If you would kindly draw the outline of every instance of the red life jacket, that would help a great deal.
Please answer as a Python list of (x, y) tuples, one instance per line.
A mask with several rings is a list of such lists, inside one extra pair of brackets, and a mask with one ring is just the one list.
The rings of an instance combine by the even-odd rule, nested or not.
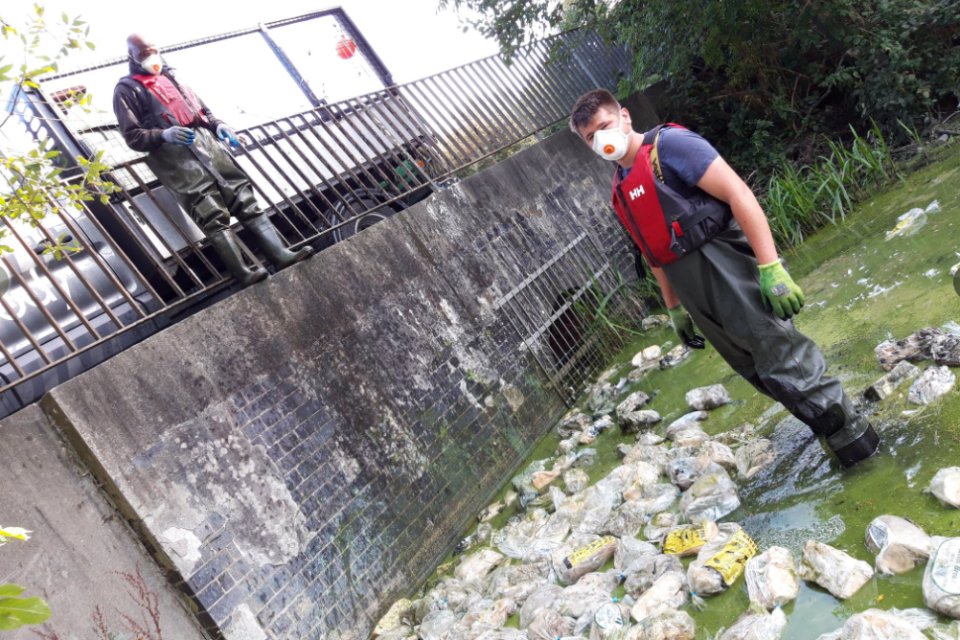
[(669, 264), (694, 251), (724, 230), (733, 217), (729, 205), (701, 190), (692, 197), (684, 197), (671, 188), (655, 175), (651, 155), (660, 130), (667, 126), (684, 128), (674, 124), (666, 124), (646, 133), (630, 173), (621, 181), (619, 169), (615, 172), (613, 184), (613, 205), (621, 222), (645, 256), (651, 266), (658, 267)]
[[(199, 124), (208, 124), (208, 120), (202, 109), (198, 99), (188, 87), (181, 85), (179, 89), (170, 78), (162, 74), (158, 75), (138, 74), (130, 77), (142, 84), (159, 100), (165, 111), (163, 115), (170, 125), (191, 126)], [(171, 119), (176, 119), (176, 123), (170, 122)]]

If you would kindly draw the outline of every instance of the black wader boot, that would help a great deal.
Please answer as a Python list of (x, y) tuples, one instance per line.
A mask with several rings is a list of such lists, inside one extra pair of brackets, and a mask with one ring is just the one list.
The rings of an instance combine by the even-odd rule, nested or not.
[(308, 245), (295, 252), (289, 250), (285, 248), (276, 229), (266, 214), (244, 222), (243, 226), (252, 233), (265, 256), (280, 270), (305, 259), (313, 255), (314, 249)]
[(262, 268), (256, 267), (252, 270), (245, 265), (240, 248), (232, 231), (224, 230), (209, 235), (209, 239), (216, 252), (230, 272), (243, 287), (265, 280), (269, 274)]
[(762, 393), (779, 401), (794, 415), (822, 437), (844, 466), (849, 467), (875, 454), (879, 445), (879, 437), (865, 417), (860, 414), (846, 395), (837, 379), (826, 375), (827, 366), (820, 351), (812, 340), (797, 330), (792, 321), (782, 320), (763, 307), (757, 262), (750, 246), (736, 222), (731, 222), (728, 228), (696, 251), (665, 267), (664, 271), (700, 332), (732, 368)]

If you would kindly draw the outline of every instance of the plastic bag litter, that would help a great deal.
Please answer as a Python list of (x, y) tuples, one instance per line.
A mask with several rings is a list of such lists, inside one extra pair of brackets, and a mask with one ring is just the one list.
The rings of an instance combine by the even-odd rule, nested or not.
[(644, 429), (649, 429), (661, 421), (661, 417), (658, 412), (651, 410), (639, 410), (624, 414), (619, 423), (622, 434), (634, 434)]
[(702, 429), (695, 426), (691, 426), (683, 430), (674, 434), (673, 439), (675, 446), (699, 446), (710, 440), (710, 436)]
[(698, 457), (700, 452), (700, 446), (675, 446), (667, 451), (666, 454), (668, 461), (686, 457)]
[(875, 568), (882, 573), (892, 575), (910, 571), (919, 563), (923, 562), (929, 557), (932, 540), (918, 525), (907, 519), (889, 515), (876, 517), (868, 526), (865, 535), (865, 541), (868, 548), (877, 555)]
[(682, 496), (680, 500), (680, 508), (686, 518), (692, 522), (699, 522), (704, 520), (717, 521), (736, 510), (740, 505), (740, 501), (736, 486), (724, 469), (715, 463), (710, 462), (704, 472)]
[(601, 587), (594, 584), (581, 585), (576, 584), (567, 587), (562, 591), (555, 607), (563, 615), (579, 619), (585, 615), (592, 617), (600, 607), (612, 601), (610, 592)]
[(927, 220), (927, 215), (941, 212), (938, 200), (934, 200), (926, 209), (916, 208), (912, 209), (898, 217), (898, 223), (894, 228), (886, 233), (886, 239), (889, 240), (898, 236), (909, 236), (914, 234), (926, 224)]
[(619, 389), (608, 383), (601, 383), (596, 385), (587, 401), (588, 408), (595, 414), (605, 415), (613, 412), (617, 405), (617, 399), (619, 395)]
[(707, 420), (710, 414), (706, 411), (695, 411), (686, 414), (671, 423), (666, 429), (665, 434), (667, 439), (673, 440), (673, 435), (691, 426), (696, 426), (699, 422)]
[(714, 409), (729, 403), (731, 399), (728, 392), (722, 384), (716, 384), (694, 389), (686, 393), (685, 398), (690, 408), (696, 411), (701, 411)]
[(960, 619), (960, 538), (953, 538), (933, 537), (932, 552), (926, 567), (923, 579), (923, 587), (924, 602), (928, 608), (955, 619)]
[(639, 559), (646, 557), (653, 557), (660, 554), (655, 546), (649, 543), (633, 538), (622, 538), (618, 540), (614, 555), (614, 568), (622, 574), (634, 571)]
[(633, 507), (636, 503), (626, 502), (610, 515), (607, 520), (601, 528), (600, 533), (611, 535), (617, 538), (633, 538), (637, 536), (646, 522), (645, 511)]
[(473, 611), (464, 616), (460, 621), (464, 626), (470, 627), (472, 631), (479, 632), (496, 629), (503, 626), (509, 617), (513, 615), (517, 610), (517, 604), (511, 599), (507, 598), (503, 598), (495, 602), (489, 603), (483, 609)]
[(561, 468), (555, 468), (550, 471), (541, 471), (534, 473), (531, 477), (531, 483), (538, 492), (558, 478), (564, 470)]
[(428, 613), (420, 626), (418, 632), (421, 640), (443, 640), (456, 623), (456, 618), (453, 612), (448, 610), (439, 610)]
[(932, 640), (960, 640), (960, 622), (956, 621), (948, 624), (937, 624), (930, 627), (928, 631)]
[(938, 336), (932, 341), (930, 351), (933, 361), (938, 365), (954, 367), (960, 366), (960, 336), (951, 334)]
[(656, 363), (655, 361), (659, 359), (661, 355), (661, 349), (659, 345), (654, 345), (644, 349), (636, 354), (631, 360), (631, 366), (637, 368)]
[(573, 632), (576, 621), (574, 618), (563, 616), (556, 611), (551, 609), (541, 609), (534, 617), (530, 624), (526, 627), (528, 640), (555, 640), (563, 636), (570, 636)]
[(686, 612), (669, 609), (663, 609), (650, 616), (633, 627), (624, 640), (692, 640), (695, 635), (696, 628), (694, 619)]
[(944, 334), (939, 328), (929, 327), (920, 330), (899, 341), (885, 341), (875, 348), (875, 354), (881, 367), (885, 371), (890, 372), (899, 362), (904, 361), (915, 363), (932, 358), (931, 349), (934, 339)]
[(670, 509), (680, 496), (680, 490), (672, 484), (666, 483), (648, 485), (643, 488), (641, 499), (631, 501), (636, 503), (634, 508), (639, 509), (647, 513), (656, 513)]
[(687, 580), (692, 592), (700, 596), (716, 595), (725, 591), (733, 584), (742, 573), (747, 562), (758, 553), (757, 545), (739, 525), (734, 523), (719, 524), (719, 532), (704, 545), (693, 562), (688, 567)]
[(567, 492), (571, 494), (577, 493), (583, 490), (589, 483), (589, 478), (585, 471), (581, 469), (569, 469), (563, 473), (563, 479)]
[(533, 485), (533, 477), (535, 473), (541, 472), (545, 471), (550, 459), (537, 460), (533, 462), (511, 480), (512, 485), (519, 494), (519, 500), (521, 508), (525, 508), (530, 501), (538, 496), (539, 492)]
[(920, 369), (907, 361), (901, 361), (888, 373), (883, 376), (863, 392), (866, 399), (873, 401), (879, 401), (891, 395), (903, 382), (913, 379), (920, 375)]
[(625, 579), (623, 585), (627, 593), (634, 597), (638, 597), (647, 591), (664, 575), (671, 572), (683, 573), (684, 568), (677, 556), (659, 554), (654, 556), (644, 556), (637, 559), (631, 564), (628, 571), (624, 571)]
[(956, 376), (947, 366), (931, 366), (924, 370), (922, 374), (912, 383), (908, 395), (908, 402), (913, 404), (926, 405), (935, 401), (950, 392), (956, 381)]
[(582, 413), (575, 409), (574, 412), (566, 417), (557, 425), (556, 430), (561, 439), (565, 439), (575, 435), (578, 435), (586, 429), (590, 427), (593, 421), (589, 414)]
[(531, 594), (520, 608), (519, 617), (519, 628), (526, 629), (534, 618), (537, 612), (543, 609), (552, 609), (557, 610), (560, 596), (563, 590), (561, 586), (554, 584), (548, 584), (541, 587)]
[(406, 625), (401, 625), (380, 633), (374, 632), (373, 637), (377, 640), (415, 640), (417, 635), (412, 628)]
[(482, 549), (464, 558), (453, 572), (457, 579), (466, 581), (473, 580), (481, 580), (491, 571), (503, 562), (504, 556), (490, 549)]
[(907, 621), (891, 612), (875, 609), (870, 609), (853, 615), (845, 622), (840, 635), (842, 640), (926, 640), (924, 634), (918, 629)]
[(700, 450), (700, 456), (718, 464), (729, 472), (736, 471), (737, 468), (735, 455), (732, 449), (728, 446), (719, 442), (709, 440), (702, 443)]
[(921, 631), (925, 631), (937, 624), (939, 618), (937, 614), (927, 609), (918, 608), (898, 609), (894, 607), (888, 610), (888, 613), (892, 614)]
[(499, 551), (508, 557), (521, 559), (525, 556), (528, 546), (534, 537), (546, 524), (550, 517), (544, 509), (540, 508), (528, 510), (526, 517), (517, 522), (510, 524), (495, 533), (492, 541)]
[(636, 444), (640, 445), (651, 446), (661, 444), (664, 440), (664, 438), (655, 433), (649, 431), (638, 435), (636, 439)]
[(611, 536), (605, 536), (569, 552), (565, 547), (560, 547), (551, 554), (554, 569), (561, 583), (567, 585), (574, 584), (581, 576), (596, 570), (612, 558), (616, 548), (617, 540)]
[(642, 461), (650, 463), (661, 473), (669, 461), (669, 457), (666, 451), (662, 447), (651, 445), (643, 445), (638, 443), (630, 451), (623, 461), (626, 464)]
[(719, 636), (718, 640), (779, 640), (787, 624), (787, 619), (781, 608), (775, 608), (773, 612), (769, 613), (761, 607), (752, 605), (749, 609), (737, 619), (733, 625)]
[(686, 344), (680, 344), (675, 347), (659, 360), (659, 368), (663, 370), (675, 367), (690, 357), (692, 350)]
[(679, 515), (671, 512), (660, 512), (653, 516), (650, 522), (644, 529), (643, 534), (646, 540), (654, 542), (660, 543), (669, 531), (676, 527), (679, 521)]
[(685, 557), (698, 554), (705, 544), (719, 533), (718, 525), (712, 521), (705, 521), (699, 525), (686, 525), (673, 529), (666, 535), (662, 547), (663, 553), (681, 557)]
[(799, 566), (798, 576), (803, 580), (814, 582), (828, 591), (839, 600), (849, 598), (873, 577), (874, 572), (868, 563), (853, 558), (844, 552), (828, 545), (810, 539), (806, 544)]
[(641, 323), (641, 327), (643, 331), (647, 331), (651, 329), (665, 324), (669, 324), (670, 320), (668, 315), (663, 314), (658, 315), (652, 315), (644, 318)]
[(672, 460), (666, 465), (666, 474), (672, 483), (680, 489), (684, 491), (690, 488), (693, 484), (702, 474), (706, 466), (698, 457), (685, 457)]
[(575, 532), (582, 534), (600, 534), (606, 529), (606, 524), (613, 514), (613, 508), (608, 504), (602, 504), (594, 508), (586, 510), (580, 522), (573, 527)]
[(735, 454), (735, 458), (738, 474), (745, 479), (751, 479), (764, 468), (776, 460), (777, 452), (772, 442), (764, 437), (752, 441), (738, 448)]
[(597, 455), (596, 449), (592, 448), (585, 448), (577, 452), (575, 461), (573, 462), (572, 467), (577, 468), (587, 468), (591, 466), (595, 463)]
[(800, 589), (795, 560), (788, 549), (778, 546), (772, 546), (761, 554), (749, 560), (746, 565), (745, 576), (750, 600), (769, 610), (796, 599)]
[(625, 622), (622, 608), (616, 603), (612, 602), (604, 605), (595, 612), (590, 636), (590, 640), (611, 640), (619, 635), (625, 626)]
[(645, 591), (638, 597), (636, 602), (631, 609), (631, 615), (638, 623), (664, 608), (676, 609), (687, 602), (687, 593), (685, 589), (685, 577), (681, 572), (669, 571), (662, 575)]
[(929, 488), (929, 492), (933, 494), (944, 506), (956, 508), (960, 508), (960, 467), (949, 467), (938, 470), (931, 481)]
[(463, 539), (461, 541), (454, 550), (453, 555), (455, 558), (473, 547), (488, 540), (492, 531), (492, 526), (487, 523), (480, 523), (474, 532)]
[(629, 395), (621, 402), (617, 405), (616, 412), (617, 421), (623, 421), (625, 416), (630, 413), (637, 411), (650, 402), (651, 398), (644, 391), (635, 391)]
[(591, 572), (581, 577), (577, 585), (583, 587), (596, 587), (605, 591), (610, 595), (620, 583), (620, 573), (614, 569), (604, 572)]

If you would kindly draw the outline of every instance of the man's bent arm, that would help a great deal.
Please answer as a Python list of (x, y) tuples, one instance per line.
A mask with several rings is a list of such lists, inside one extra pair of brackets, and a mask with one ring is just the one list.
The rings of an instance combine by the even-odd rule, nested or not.
[(664, 273), (662, 268), (650, 267), (659, 285), (667, 308), (669, 309), (677, 306), (680, 302), (672, 286)]
[(729, 204), (736, 219), (755, 254), (759, 264), (769, 264), (779, 259), (766, 216), (752, 191), (748, 186), (725, 161), (722, 157), (717, 157), (711, 164), (696, 185), (718, 199)]

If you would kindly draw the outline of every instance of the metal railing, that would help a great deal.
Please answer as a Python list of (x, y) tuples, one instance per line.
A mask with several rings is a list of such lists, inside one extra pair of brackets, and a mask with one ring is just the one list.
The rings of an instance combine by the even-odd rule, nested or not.
[[(334, 102), (243, 128), (241, 147), (230, 152), (249, 176), (258, 201), (291, 247), (310, 243), (319, 248), (347, 237), (449, 184), (459, 171), (512, 146), (564, 119), (578, 95), (597, 87), (615, 89), (629, 62), (628, 53), (591, 32), (575, 31), (518, 50), (509, 66), (497, 55), (409, 83)], [(229, 286), (232, 282), (207, 244), (204, 235), (150, 171), (145, 157), (131, 152), (121, 140), (117, 124), (104, 121), (87, 128), (62, 115), (53, 95), (56, 82), (31, 95), (22, 120), (40, 136), (52, 138), (66, 158), (104, 151), (104, 160), (114, 166), (107, 177), (121, 188), (105, 205), (94, 199), (77, 212), (50, 201), (50, 215), (34, 227), (9, 224), (15, 251), (0, 257), (10, 282), (0, 300), (0, 395), (34, 379), (36, 388), (21, 395), (20, 402), (30, 402), (50, 387), (119, 349), (111, 345), (85, 364), (71, 366), (71, 360), (132, 329), (161, 318)], [(45, 245), (67, 233), (79, 250), (57, 261), (41, 252)], [(56, 81), (82, 86), (83, 73), (72, 73)], [(242, 245), (251, 262), (259, 264), (254, 252)]]

